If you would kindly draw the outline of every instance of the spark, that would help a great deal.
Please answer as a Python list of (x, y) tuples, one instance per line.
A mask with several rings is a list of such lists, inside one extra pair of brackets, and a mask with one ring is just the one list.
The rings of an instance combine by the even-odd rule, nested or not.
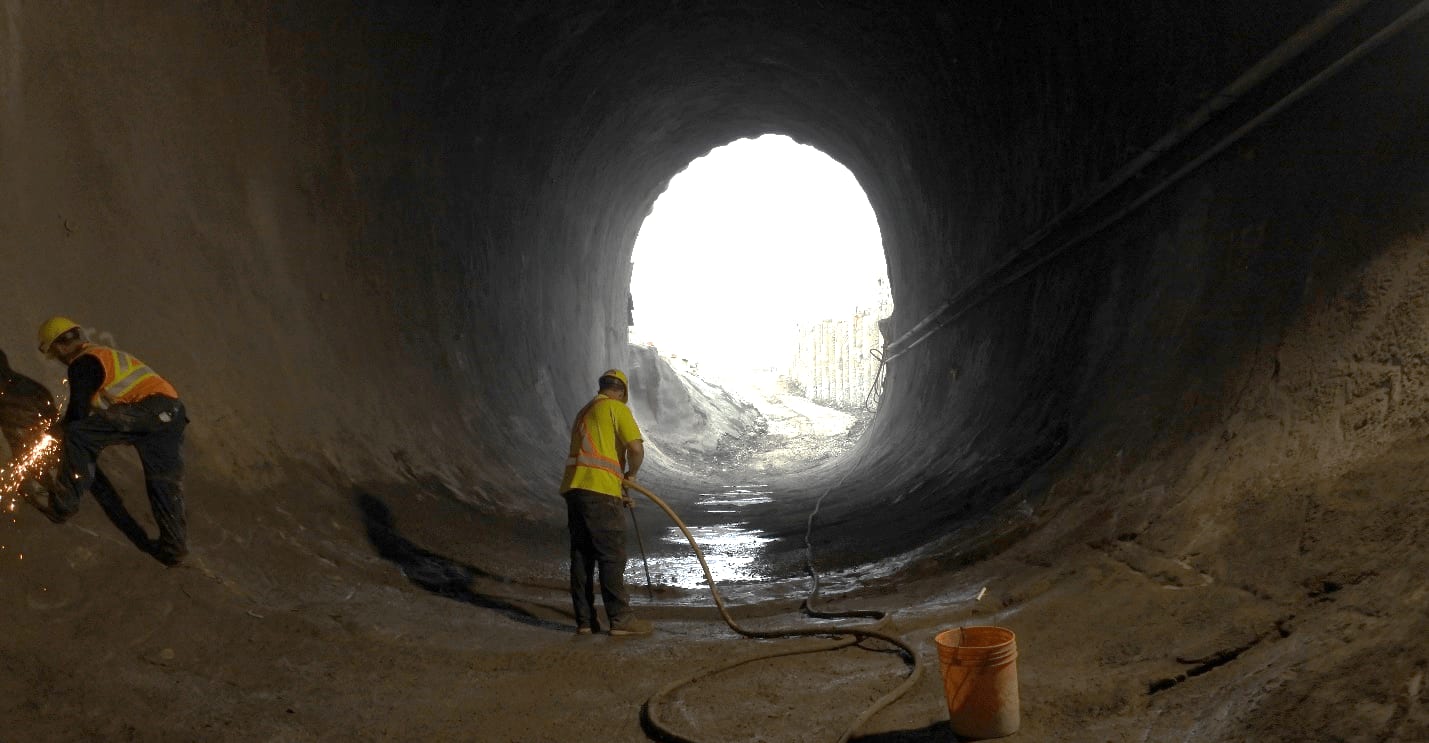
[[(20, 487), (28, 479), (33, 477), (53, 460), (53, 456), (58, 450), (58, 440), (46, 431), (31, 448), (22, 455), (16, 456), (0, 474), (0, 509), (13, 513), (17, 507)], [(42, 421), (36, 430), (44, 430), (48, 428), (48, 421)]]

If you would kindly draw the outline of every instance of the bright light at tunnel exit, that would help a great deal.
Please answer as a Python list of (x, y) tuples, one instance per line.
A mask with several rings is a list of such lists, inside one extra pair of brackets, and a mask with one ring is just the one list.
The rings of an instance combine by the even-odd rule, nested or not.
[(702, 373), (722, 377), (757, 369), (785, 370), (793, 360), (797, 342), (796, 327), (826, 320), (846, 320), (859, 310), (890, 311), (887, 266), (877, 222), (867, 197), (850, 170), (820, 151), (778, 134), (741, 140), (713, 150), (674, 177), (643, 224), (634, 246), (631, 290), (634, 306), (631, 342), (654, 344), (664, 356), (677, 356), (699, 364)]

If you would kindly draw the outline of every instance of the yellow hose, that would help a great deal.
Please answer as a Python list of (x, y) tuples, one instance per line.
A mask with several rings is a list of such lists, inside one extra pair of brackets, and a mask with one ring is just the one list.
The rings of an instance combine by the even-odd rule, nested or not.
[(680, 743), (701, 743), (695, 739), (678, 734), (659, 718), (659, 704), (663, 697), (700, 678), (712, 675), (752, 662), (776, 657), (838, 649), (861, 642), (865, 639), (877, 639), (900, 648), (911, 668), (910, 673), (899, 686), (870, 705), (850, 726), (839, 739), (839, 743), (845, 743), (873, 716), (899, 698), (916, 683), (921, 673), (921, 664), (914, 649), (898, 637), (876, 630), (878, 624), (856, 627), (793, 628), (770, 630), (752, 630), (740, 626), (727, 610), (702, 552), (688, 528), (676, 513), (661, 499), (652, 492), (636, 482), (626, 479), (623, 485), (647, 497), (676, 524), (691, 546), (702, 568), (712, 596), (722, 618), (733, 631), (746, 637), (762, 639), (811, 636), (831, 636), (848, 638), (829, 646), (771, 653), (741, 660), (710, 671), (704, 671), (667, 685), (648, 698), (642, 710), (645, 723), (666, 739)]

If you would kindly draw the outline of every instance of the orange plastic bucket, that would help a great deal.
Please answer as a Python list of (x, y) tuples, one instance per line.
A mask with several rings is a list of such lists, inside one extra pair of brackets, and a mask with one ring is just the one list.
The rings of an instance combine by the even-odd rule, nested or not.
[(1017, 677), (1017, 653), (1015, 633), (1004, 628), (989, 626), (975, 626), (947, 630), (935, 635), (951, 728), (959, 737), (980, 738), (997, 738), (1013, 734), (1018, 730), (1020, 722), (1020, 705)]

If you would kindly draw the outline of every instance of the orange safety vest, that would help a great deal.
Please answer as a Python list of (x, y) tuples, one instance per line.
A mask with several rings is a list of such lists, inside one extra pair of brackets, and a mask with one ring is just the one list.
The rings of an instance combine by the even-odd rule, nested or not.
[(101, 409), (116, 404), (134, 403), (154, 395), (161, 395), (176, 399), (180, 397), (174, 387), (141, 361), (126, 352), (99, 345), (89, 344), (82, 348), (80, 355), (90, 355), (97, 359), (103, 367), (105, 375), (104, 380), (94, 395), (91, 404)]
[(567, 467), (577, 467), (581, 466), (608, 471), (620, 478), (624, 478), (623, 464), (619, 460), (611, 458), (602, 454), (586, 424), (587, 417), (594, 407), (602, 402), (620, 402), (612, 398), (601, 395), (591, 401), (578, 413), (572, 431), (572, 454), (567, 461)]

